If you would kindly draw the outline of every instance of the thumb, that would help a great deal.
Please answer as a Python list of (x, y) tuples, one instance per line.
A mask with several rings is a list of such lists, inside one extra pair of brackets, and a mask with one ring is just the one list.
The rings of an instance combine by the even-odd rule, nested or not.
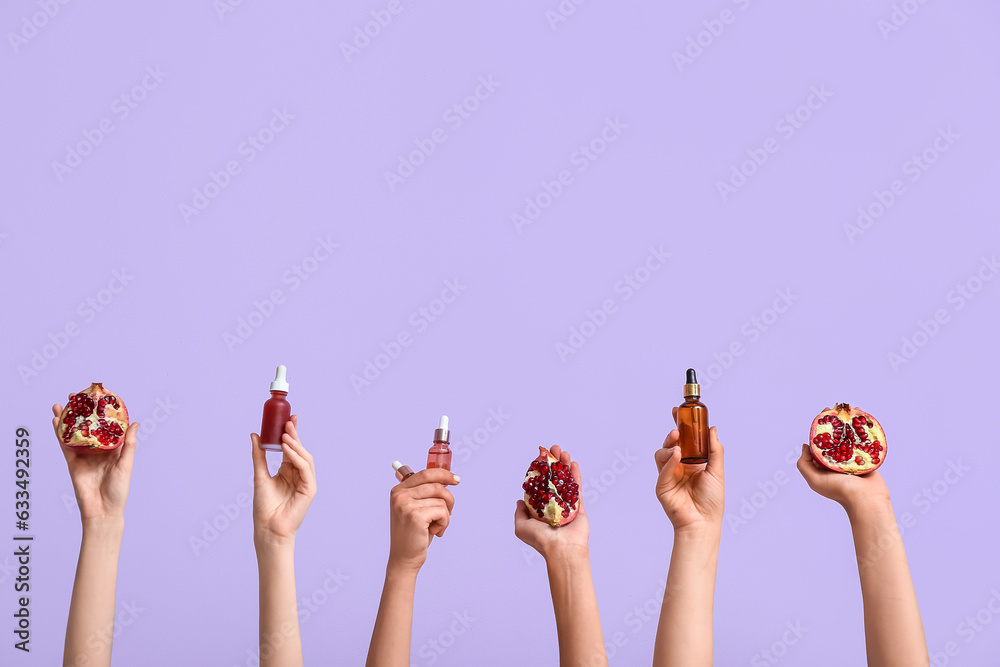
[(129, 426), (124, 437), (124, 442), (121, 448), (117, 464), (127, 471), (131, 471), (134, 460), (135, 451), (137, 446), (137, 440), (136, 436), (140, 425), (138, 422), (132, 422)]

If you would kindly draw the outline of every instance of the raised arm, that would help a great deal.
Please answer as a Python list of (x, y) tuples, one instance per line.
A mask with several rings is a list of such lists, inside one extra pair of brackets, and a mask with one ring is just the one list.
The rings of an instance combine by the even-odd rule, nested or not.
[[(555, 527), (531, 517), (523, 500), (518, 500), (515, 512), (515, 536), (538, 551), (545, 558), (556, 624), (561, 667), (597, 667), (608, 665), (589, 557), (589, 521), (581, 498), (577, 516), (570, 524)], [(554, 445), (550, 450), (551, 455), (569, 467), (577, 484), (582, 484), (579, 465), (572, 461), (569, 453)]]
[(929, 665), (929, 657), (922, 622), (901, 536), (894, 515), (887, 486), (877, 470), (864, 475), (849, 475), (823, 469), (815, 463), (807, 445), (803, 445), (803, 452), (797, 463), (798, 469), (810, 487), (816, 492), (839, 503), (846, 510), (853, 532), (863, 599), (867, 657), (869, 667), (923, 667)]
[(656, 494), (673, 526), (674, 538), (665, 591), (655, 640), (653, 667), (710, 667), (713, 663), (713, 615), (714, 595), (724, 504), (723, 449), (714, 426), (710, 431), (709, 463), (698, 465), (680, 464), (679, 431), (672, 430), (654, 457), (659, 471), (656, 487)]
[(448, 527), (455, 499), (446, 486), (460, 483), (460, 478), (442, 467), (418, 472), (396, 485), (390, 493), (390, 550), (383, 589), (366, 664), (369, 667), (409, 667), (414, 596), (417, 575), (427, 556), (427, 551), (434, 537), (442, 537)]
[[(121, 447), (107, 452), (79, 453), (60, 442), (73, 485), (82, 520), (82, 539), (66, 629), (63, 663), (65, 667), (106, 667), (111, 664), (117, 570), (124, 525), (124, 510), (128, 494), (139, 423), (131, 423)], [(62, 405), (53, 405), (53, 429), (58, 427)]]
[(269, 475), (265, 452), (259, 448), (259, 436), (251, 433), (254, 479), (253, 521), (254, 525), (254, 543), (258, 562), (259, 584), (259, 650), (261, 667), (301, 667), (303, 661), (297, 611), (294, 568), (294, 549), (295, 535), (316, 493), (315, 468), (313, 458), (300, 442), (297, 432), (297, 416), (293, 415), (282, 436), (282, 462), (274, 478)]

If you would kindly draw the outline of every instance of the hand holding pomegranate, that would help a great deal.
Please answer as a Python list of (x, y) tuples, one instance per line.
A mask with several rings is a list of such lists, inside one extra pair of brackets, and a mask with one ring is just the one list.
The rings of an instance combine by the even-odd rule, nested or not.
[(291, 420), (286, 422), (281, 444), (283, 456), (278, 472), (272, 477), (268, 471), (265, 451), (259, 447), (259, 436), (255, 432), (251, 434), (254, 475), (253, 517), (255, 543), (293, 543), (296, 531), (300, 526), (317, 490), (313, 456), (302, 446), (297, 433), (297, 415), (292, 415)]
[(808, 444), (803, 444), (802, 453), (797, 462), (797, 468), (811, 489), (817, 493), (838, 503), (850, 514), (856, 509), (873, 503), (886, 504), (890, 502), (890, 494), (884, 480), (877, 470), (862, 475), (846, 474), (831, 471), (817, 463)]
[(390, 543), (389, 566), (414, 571), (418, 570), (426, 560), (428, 549), (434, 536), (442, 537), (448, 528), (455, 501), (454, 495), (446, 487), (460, 483), (460, 478), (444, 468), (433, 468), (418, 472), (396, 485), (390, 492)]
[[(680, 464), (679, 430), (672, 430), (654, 456), (659, 474), (656, 486), (656, 495), (676, 531), (703, 526), (721, 526), (724, 508), (724, 492), (723, 447), (717, 437), (716, 427), (710, 429), (710, 452), (709, 463), (702, 465)], [(673, 411), (676, 423), (677, 407)]]
[[(523, 500), (518, 500), (515, 512), (515, 534), (519, 539), (535, 549), (547, 560), (554, 554), (564, 555), (588, 552), (589, 524), (582, 500), (579, 496), (579, 488), (581, 484), (581, 474), (578, 463), (571, 460), (570, 453), (555, 445), (549, 450), (544, 450), (541, 456), (533, 463), (533, 467), (540, 461), (551, 460), (553, 468), (570, 471), (576, 490), (575, 497), (568, 500), (569, 505), (564, 513), (556, 506), (562, 516), (562, 526), (559, 517), (552, 521), (552, 512), (547, 509), (538, 509), (533, 513)], [(557, 503), (557, 498), (553, 497), (548, 504), (553, 505)], [(529, 468), (529, 476), (533, 473)]]
[(131, 423), (123, 435), (123, 444), (115, 449), (99, 450), (82, 449), (66, 444), (60, 434), (61, 419), (64, 412), (62, 405), (56, 404), (52, 406), (53, 417), (52, 424), (66, 461), (83, 522), (107, 519), (122, 519), (129, 490), (131, 473), (137, 444), (136, 435), (139, 426), (138, 422)]

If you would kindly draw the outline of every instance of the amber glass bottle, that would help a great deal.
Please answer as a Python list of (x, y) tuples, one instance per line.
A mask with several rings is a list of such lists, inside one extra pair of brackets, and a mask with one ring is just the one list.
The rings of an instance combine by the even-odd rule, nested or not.
[(677, 418), (677, 426), (680, 434), (681, 462), (685, 464), (697, 464), (706, 463), (709, 459), (709, 434), (708, 411), (706, 406), (700, 402), (700, 390), (694, 369), (688, 369), (684, 389), (685, 402), (678, 407)]

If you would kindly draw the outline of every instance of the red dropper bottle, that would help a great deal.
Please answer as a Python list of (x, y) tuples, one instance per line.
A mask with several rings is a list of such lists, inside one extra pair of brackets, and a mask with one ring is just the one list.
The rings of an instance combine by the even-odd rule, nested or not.
[(261, 449), (268, 451), (281, 452), (282, 448), (281, 444), (286, 422), (290, 420), (291, 414), (291, 407), (286, 398), (289, 387), (286, 377), (286, 369), (285, 365), (279, 365), (276, 370), (275, 379), (270, 385), (271, 398), (266, 401), (263, 408), (263, 415), (259, 441)]
[(440, 420), (439, 426), (434, 432), (434, 442), (428, 453), (427, 468), (442, 468), (450, 471), (450, 467), (452, 459), (452, 453), (449, 447), (450, 432), (448, 428), (448, 416), (442, 416)]

